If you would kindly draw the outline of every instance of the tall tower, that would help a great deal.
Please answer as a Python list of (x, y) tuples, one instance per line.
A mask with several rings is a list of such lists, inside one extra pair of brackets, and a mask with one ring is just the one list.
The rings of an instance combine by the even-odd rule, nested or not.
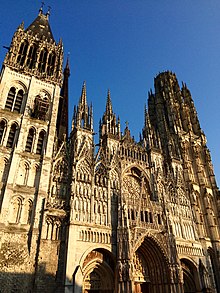
[[(59, 110), (60, 101), (64, 99), (67, 107), (68, 93), (65, 84), (64, 97), (60, 97), (62, 82), (63, 47), (62, 42), (56, 43), (52, 34), (49, 23), (49, 10), (45, 15), (41, 7), (37, 17), (26, 30), (23, 23), (18, 28), (14, 34), (11, 44), (3, 64), (0, 80), (0, 171), (0, 189), (1, 195), (0, 199), (1, 247), (2, 254), (6, 248), (10, 253), (10, 257), (4, 260), (5, 275), (13, 273), (17, 279), (12, 280), (14, 284), (6, 286), (5, 280), (1, 278), (1, 287), (7, 291), (31, 288), (36, 288), (37, 277), (40, 270), (46, 270), (45, 263), (49, 262), (48, 257), (39, 256), (48, 244), (40, 245), (40, 238), (54, 239), (47, 234), (52, 232), (43, 227), (45, 202), (48, 196), (54, 147), (58, 135), (59, 141), (64, 139), (61, 135), (67, 133), (67, 118), (57, 121)], [(22, 286), (18, 282), (22, 277), (22, 273), (25, 280)], [(54, 268), (50, 267), (48, 273), (55, 274)], [(67, 71), (66, 79), (70, 76)], [(42, 263), (37, 262), (41, 257)]]

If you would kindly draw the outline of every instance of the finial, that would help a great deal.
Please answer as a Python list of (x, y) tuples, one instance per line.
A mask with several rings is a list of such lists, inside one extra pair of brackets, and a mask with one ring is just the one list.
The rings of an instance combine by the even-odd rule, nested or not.
[(39, 14), (42, 14), (43, 12), (43, 8), (45, 4), (44, 2), (41, 2), (41, 6), (39, 10)]
[(129, 124), (127, 120), (125, 123), (126, 125), (126, 127), (127, 129)]
[(46, 14), (47, 18), (50, 16), (51, 6), (48, 6), (48, 10)]

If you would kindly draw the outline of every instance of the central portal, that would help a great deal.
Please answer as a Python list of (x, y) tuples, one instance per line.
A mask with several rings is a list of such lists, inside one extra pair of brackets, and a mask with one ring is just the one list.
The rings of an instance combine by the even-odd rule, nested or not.
[(170, 278), (169, 274), (168, 263), (159, 245), (155, 242), (153, 238), (146, 237), (134, 254), (133, 257), (133, 267), (134, 293), (140, 293), (163, 292), (170, 292), (170, 284), (169, 282)]

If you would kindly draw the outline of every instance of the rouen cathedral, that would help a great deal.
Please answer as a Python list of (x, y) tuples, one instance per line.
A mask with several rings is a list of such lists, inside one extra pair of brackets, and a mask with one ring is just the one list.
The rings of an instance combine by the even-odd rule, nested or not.
[(217, 187), (209, 150), (206, 144), (206, 137), (201, 128), (190, 91), (184, 83), (180, 86), (174, 73), (167, 71), (159, 74), (154, 80), (154, 91), (149, 91), (147, 106), (144, 111), (145, 120), (139, 141), (135, 141), (127, 125), (121, 130), (120, 121), (113, 109), (110, 90), (107, 94), (106, 107), (100, 121), (98, 146), (94, 143), (93, 109), (87, 102), (85, 82), (78, 102), (74, 109), (70, 135), (68, 129), (68, 81), (70, 70), (68, 60), (63, 71), (63, 43), (55, 41), (49, 24), (49, 13), (44, 13), (41, 8), (35, 20), (26, 29), (23, 23), (16, 29), (3, 63), (0, 80), (0, 292), (60, 292), (93, 293), (173, 293), (220, 292), (220, 193)]

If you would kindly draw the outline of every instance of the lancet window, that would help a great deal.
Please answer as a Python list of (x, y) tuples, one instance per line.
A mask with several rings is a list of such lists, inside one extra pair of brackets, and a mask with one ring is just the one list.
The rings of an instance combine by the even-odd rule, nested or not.
[(29, 200), (28, 203), (27, 219), (27, 224), (30, 224), (31, 222), (31, 217), (33, 208), (33, 204), (32, 200)]
[(35, 131), (34, 128), (31, 127), (29, 130), (29, 132), (27, 138), (25, 150), (27, 152), (32, 152), (33, 148), (34, 139), (35, 135)]
[(23, 177), (24, 181), (23, 179), (23, 185), (27, 185), (29, 174), (30, 168), (29, 170), (29, 166), (30, 165), (26, 164), (24, 166), (24, 179)]
[(26, 59), (26, 64), (28, 68), (33, 69), (35, 67), (37, 56), (37, 49), (35, 44), (34, 44), (30, 46), (28, 52), (27, 61)]
[(12, 148), (14, 145), (16, 134), (18, 127), (19, 126), (15, 123), (14, 122), (11, 126), (10, 131), (9, 133), (6, 147), (8, 148)]
[(6, 129), (6, 125), (7, 125), (5, 120), (2, 120), (0, 123), (0, 144), (4, 143), (3, 142), (4, 136)]
[(41, 50), (40, 55), (38, 66), (38, 69), (40, 73), (44, 73), (46, 71), (46, 67), (47, 57), (48, 53), (46, 49), (45, 48)]
[(25, 40), (21, 43), (19, 51), (17, 58), (17, 63), (22, 66), (24, 65), (25, 59), (27, 54), (28, 46), (28, 42)]
[(37, 145), (36, 154), (42, 154), (44, 142), (45, 134), (46, 134), (44, 130), (43, 130), (39, 133)]
[(47, 70), (47, 74), (50, 76), (52, 76), (54, 72), (55, 58), (55, 53), (53, 52), (52, 51), (49, 55), (48, 59)]
[(22, 199), (19, 197), (18, 197), (14, 200), (13, 204), (13, 208), (11, 218), (11, 222), (14, 223), (18, 223), (20, 222), (22, 207)]
[(0, 178), (0, 182), (5, 182), (7, 177), (8, 170), (9, 164), (9, 162), (7, 158), (5, 158), (3, 159), (2, 157), (1, 161), (1, 165)]

